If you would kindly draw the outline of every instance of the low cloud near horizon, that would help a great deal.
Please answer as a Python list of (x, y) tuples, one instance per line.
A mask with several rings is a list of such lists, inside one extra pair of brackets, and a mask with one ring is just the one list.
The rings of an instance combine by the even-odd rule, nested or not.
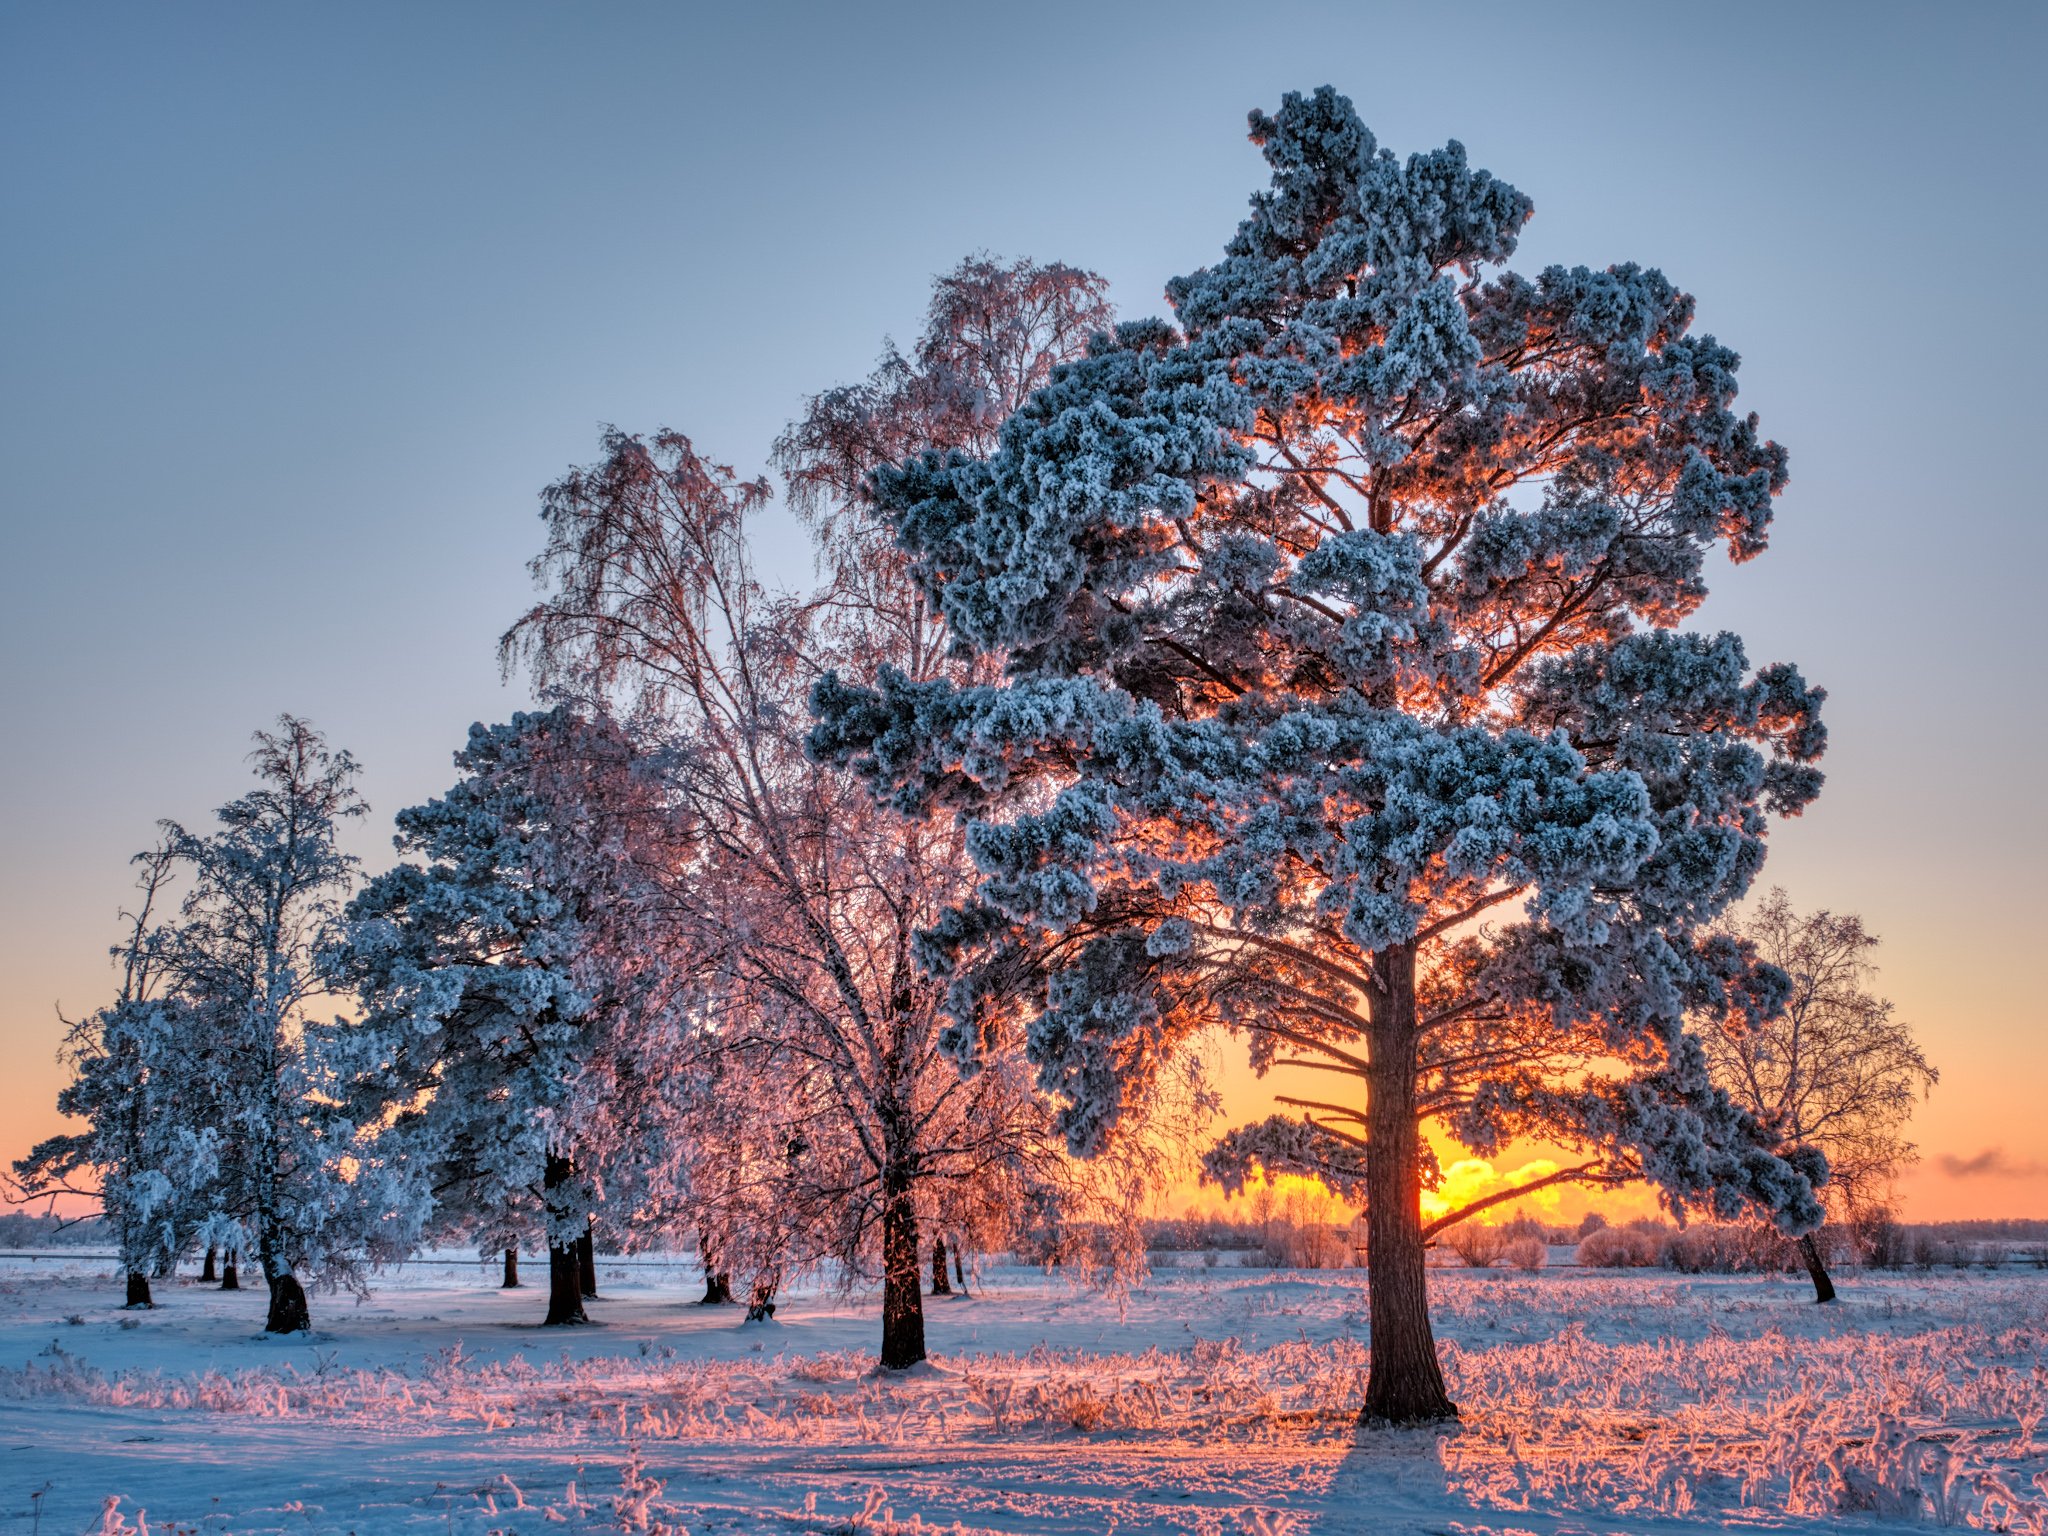
[(2038, 1161), (2017, 1162), (2009, 1157), (2003, 1146), (1993, 1146), (1967, 1158), (1951, 1154), (1941, 1154), (1935, 1160), (1942, 1173), (1951, 1178), (1962, 1179), (1989, 1177), (2013, 1178), (2036, 1177), (2048, 1172), (2048, 1165)]

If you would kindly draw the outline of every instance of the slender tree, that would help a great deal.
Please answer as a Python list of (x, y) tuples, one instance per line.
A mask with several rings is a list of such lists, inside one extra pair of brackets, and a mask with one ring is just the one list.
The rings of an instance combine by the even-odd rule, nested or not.
[(174, 1262), (194, 1224), (191, 1168), (209, 1161), (209, 1131), (187, 1119), (193, 1105), (179, 1102), (180, 1089), (191, 1083), (183, 1058), (193, 1034), (185, 1001), (165, 993), (162, 936), (156, 925), (177, 867), (176, 849), (168, 839), (135, 857), (140, 898), (134, 911), (122, 913), (130, 926), (127, 941), (113, 950), (121, 972), (116, 1002), (68, 1026), (63, 1053), (73, 1077), (58, 1096), (59, 1112), (85, 1120), (87, 1129), (46, 1139), (15, 1163), (16, 1200), (65, 1194), (90, 1200), (115, 1234), (126, 1276), (126, 1306), (153, 1307), (150, 1277)]
[(341, 908), (354, 877), (355, 860), (336, 845), (339, 825), (367, 810), (353, 783), (358, 769), (348, 753), (331, 751), (307, 721), (284, 715), (275, 732), (258, 732), (252, 759), (260, 787), (220, 808), (218, 830), (203, 837), (172, 827), (173, 848), (191, 873), (191, 885), (161, 953), (194, 1022), (196, 1048), (187, 1054), (196, 1093), (218, 1138), (218, 1157), (203, 1192), (210, 1211), (204, 1238), (254, 1250), (269, 1290), (268, 1332), (309, 1329), (310, 1315), (301, 1270), (325, 1277), (351, 1276), (360, 1258), (409, 1248), (408, 1214), (388, 1170), (357, 1137), (355, 1124), (336, 1112), (325, 1069), (308, 1044), (313, 1006), (327, 995), (318, 957), (336, 940)]
[(1098, 1147), (1181, 1044), (1213, 1024), (1249, 1033), (1257, 1062), (1340, 1069), (1357, 1095), (1302, 1094), (1302, 1118), (1249, 1151), (1361, 1165), (1370, 1246), (1371, 1362), (1364, 1417), (1407, 1424), (1452, 1416), (1428, 1322), (1420, 1200), (1431, 1123), (1483, 1151), (1528, 1134), (1588, 1149), (1581, 1175), (1640, 1167), (1676, 1206), (1731, 1211), (1756, 1201), (1795, 1233), (1818, 1221), (1816, 1154), (1782, 1157), (1710, 1081), (1686, 1012), (1766, 1005), (1739, 948), (1706, 932), (1761, 865), (1767, 812), (1794, 814), (1818, 792), (1819, 698), (1788, 665), (1751, 671), (1736, 637), (1677, 630), (1705, 594), (1705, 555), (1719, 542), (1740, 560), (1762, 551), (1786, 456), (1734, 408), (1736, 354), (1690, 329), (1693, 302), (1654, 269), (1504, 271), (1531, 203), (1449, 147), (1397, 161), (1327, 87), (1251, 120), (1273, 177), (1218, 263), (1168, 286), (1177, 322), (1130, 322), (1052, 378), (1004, 423), (992, 453), (924, 453), (876, 475), (873, 491), (958, 644), (1004, 661), (998, 683), (881, 671), (820, 685), (814, 750), (864, 773), (907, 814), (954, 816), (968, 835), (980, 882), (923, 940), (961, 1043), (1023, 1030), (1076, 1150)]
[[(1940, 1077), (1889, 1000), (1874, 994), (1871, 955), (1879, 943), (1856, 914), (1797, 913), (1783, 889), (1773, 889), (1754, 909), (1727, 927), (1730, 934), (1783, 977), (1784, 1005), (1754, 1018), (1709, 1012), (1700, 1025), (1715, 1079), (1783, 1148), (1818, 1147), (1827, 1157), (1829, 1176), (1823, 1197), (1833, 1220), (1888, 1201), (1893, 1179), (1918, 1153), (1902, 1131), (1917, 1098), (1932, 1089)], [(1797, 1244), (1821, 1303), (1836, 1299), (1817, 1234), (1808, 1231)]]
[(659, 904), (679, 966), (711, 977), (715, 1028), (696, 1043), (796, 1069), (793, 1101), (816, 1109), (797, 1171), (755, 1156), (752, 1176), (782, 1179), (785, 1205), (807, 1196), (797, 1228), (823, 1234), (851, 1273), (880, 1271), (883, 1311), (882, 1364), (899, 1369), (925, 1358), (917, 1197), (926, 1181), (956, 1176), (1035, 1132), (1033, 1107), (1001, 1072), (963, 1081), (941, 1048), (937, 990), (913, 958), (914, 937), (962, 887), (965, 854), (957, 831), (895, 818), (846, 774), (806, 757), (804, 701), (826, 647), (815, 608), (772, 597), (747, 566), (745, 521), (768, 491), (703, 460), (679, 434), (643, 440), (614, 432), (599, 465), (573, 473), (546, 494), (550, 542), (535, 571), (554, 590), (507, 636), (507, 654), (528, 656), (543, 687), (586, 689), (610, 698), (663, 758), (674, 811), (696, 830), (691, 856), (670, 868)]
[(916, 933), (963, 891), (968, 868), (957, 832), (905, 822), (878, 807), (847, 775), (805, 756), (806, 693), (825, 665), (891, 662), (921, 677), (949, 668), (944, 630), (864, 496), (867, 473), (906, 451), (987, 448), (997, 425), (1110, 320), (1101, 278), (1065, 266), (975, 258), (938, 280), (921, 339), (908, 357), (890, 346), (868, 380), (816, 395), (774, 448), (794, 505), (816, 531), (827, 581), (810, 603), (774, 598), (758, 585), (745, 558), (746, 525), (769, 491), (699, 457), (682, 436), (608, 437), (604, 461), (553, 486), (545, 501), (551, 541), (535, 572), (555, 589), (507, 638), (508, 654), (525, 653), (545, 685), (597, 691), (646, 723), (667, 753), (677, 809), (705, 834), (695, 857), (673, 871), (665, 904), (671, 940), (707, 980), (690, 1044), (705, 1072), (691, 1176), (707, 1260), (707, 1300), (727, 1295), (735, 1263), (751, 1273), (750, 1310), (759, 1316), (782, 1276), (811, 1256), (833, 1256), (848, 1276), (880, 1272), (885, 1367), (924, 1359), (919, 1211), (939, 1185), (982, 1179), (1043, 1141), (1042, 1115), (1022, 1074), (996, 1069), (965, 1083), (942, 1048), (937, 992), (912, 955)]

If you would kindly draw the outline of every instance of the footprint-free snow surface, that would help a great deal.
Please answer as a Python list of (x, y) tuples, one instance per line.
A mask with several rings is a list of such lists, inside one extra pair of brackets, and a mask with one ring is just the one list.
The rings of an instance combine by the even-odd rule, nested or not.
[(160, 1282), (156, 1311), (127, 1314), (105, 1264), (56, 1257), (0, 1259), (0, 1529), (40, 1532), (426, 1533), (737, 1532), (1531, 1532), (1902, 1529), (1919, 1523), (2048, 1533), (2048, 1274), (2032, 1270), (1847, 1277), (1841, 1303), (1822, 1309), (1791, 1279), (1552, 1270), (1534, 1274), (1446, 1270), (1432, 1274), (1436, 1324), (1462, 1423), (1449, 1431), (1357, 1431), (1368, 1323), (1362, 1271), (1162, 1270), (1123, 1299), (1087, 1294), (1029, 1269), (986, 1270), (970, 1296), (927, 1301), (931, 1365), (888, 1378), (871, 1371), (879, 1318), (872, 1298), (793, 1294), (768, 1325), (691, 1303), (702, 1284), (683, 1262), (604, 1263), (590, 1328), (541, 1329), (542, 1289), (495, 1290), (495, 1272), (467, 1262), (416, 1262), (384, 1276), (367, 1300), (316, 1293), (311, 1337), (264, 1338), (261, 1293)]

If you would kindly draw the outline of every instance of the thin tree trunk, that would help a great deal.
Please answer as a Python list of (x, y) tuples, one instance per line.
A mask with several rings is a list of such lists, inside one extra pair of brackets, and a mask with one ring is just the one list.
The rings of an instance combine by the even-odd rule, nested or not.
[(1416, 1426), (1456, 1418), (1457, 1412), (1445, 1389), (1430, 1322), (1420, 1209), (1419, 1124), (1415, 1094), (1419, 1039), (1415, 993), (1415, 953), (1405, 944), (1376, 954), (1369, 1006), (1367, 1210), (1370, 1355), (1363, 1423)]
[(935, 1296), (953, 1294), (947, 1271), (947, 1245), (942, 1237), (935, 1237), (932, 1250), (931, 1269), (931, 1294)]
[(951, 1245), (952, 1260), (955, 1280), (960, 1290), (964, 1293), (966, 1289), (966, 1283), (964, 1271), (962, 1245), (957, 1236)]
[(514, 1246), (507, 1246), (504, 1250), (501, 1289), (521, 1288), (518, 1266), (518, 1249)]
[(1816, 1303), (1823, 1304), (1835, 1301), (1837, 1294), (1826, 1267), (1815, 1234), (1809, 1233), (1798, 1239), (1798, 1248), (1816, 1291)]
[(217, 1248), (210, 1244), (205, 1250), (201, 1275), (197, 1278), (202, 1282), (216, 1282), (219, 1278), (217, 1271)]
[(138, 1270), (129, 1269), (126, 1276), (126, 1295), (125, 1308), (130, 1309), (153, 1309), (153, 1303), (149, 1276)]
[(907, 1171), (896, 1165), (884, 1170), (883, 1247), (883, 1332), (880, 1363), (885, 1370), (905, 1369), (926, 1360), (917, 1218)]
[(587, 1225), (585, 1231), (577, 1240), (577, 1248), (581, 1294), (586, 1299), (599, 1299), (594, 1253), (594, 1239), (591, 1227)]
[(543, 1182), (544, 1204), (549, 1205), (549, 1304), (543, 1326), (564, 1326), (589, 1322), (584, 1310), (579, 1241), (559, 1242), (553, 1235), (558, 1214), (552, 1208), (554, 1192), (569, 1182), (574, 1170), (569, 1160), (550, 1154), (546, 1160)]
[(223, 1260), (220, 1283), (220, 1288), (225, 1291), (235, 1291), (241, 1289), (238, 1274), (238, 1252), (232, 1247), (225, 1249)]
[(779, 1287), (779, 1271), (771, 1268), (758, 1274), (751, 1288), (750, 1301), (745, 1321), (751, 1323), (771, 1320), (776, 1310), (774, 1298)]

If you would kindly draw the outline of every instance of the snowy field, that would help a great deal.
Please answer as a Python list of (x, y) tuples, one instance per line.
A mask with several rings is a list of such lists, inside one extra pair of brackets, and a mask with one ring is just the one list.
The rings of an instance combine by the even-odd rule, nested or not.
[(1587, 1272), (1436, 1272), (1436, 1320), (1463, 1423), (1452, 1432), (1355, 1433), (1366, 1319), (1361, 1271), (1163, 1270), (1119, 1306), (1026, 1270), (991, 1271), (974, 1296), (927, 1303), (934, 1365), (894, 1381), (868, 1374), (878, 1328), (872, 1307), (795, 1295), (769, 1325), (688, 1303), (702, 1288), (689, 1266), (601, 1264), (598, 1327), (540, 1330), (541, 1289), (502, 1293), (475, 1263), (416, 1263), (388, 1276), (369, 1300), (316, 1294), (314, 1337), (265, 1339), (260, 1292), (161, 1284), (157, 1311), (131, 1316), (101, 1263), (0, 1258), (0, 1528), (57, 1535), (120, 1530), (257, 1533), (846, 1532), (1516, 1532), (1889, 1529), (1926, 1525), (2048, 1532), (2048, 1273), (2024, 1271), (1848, 1279), (1840, 1306), (1816, 1309), (1802, 1281)]

